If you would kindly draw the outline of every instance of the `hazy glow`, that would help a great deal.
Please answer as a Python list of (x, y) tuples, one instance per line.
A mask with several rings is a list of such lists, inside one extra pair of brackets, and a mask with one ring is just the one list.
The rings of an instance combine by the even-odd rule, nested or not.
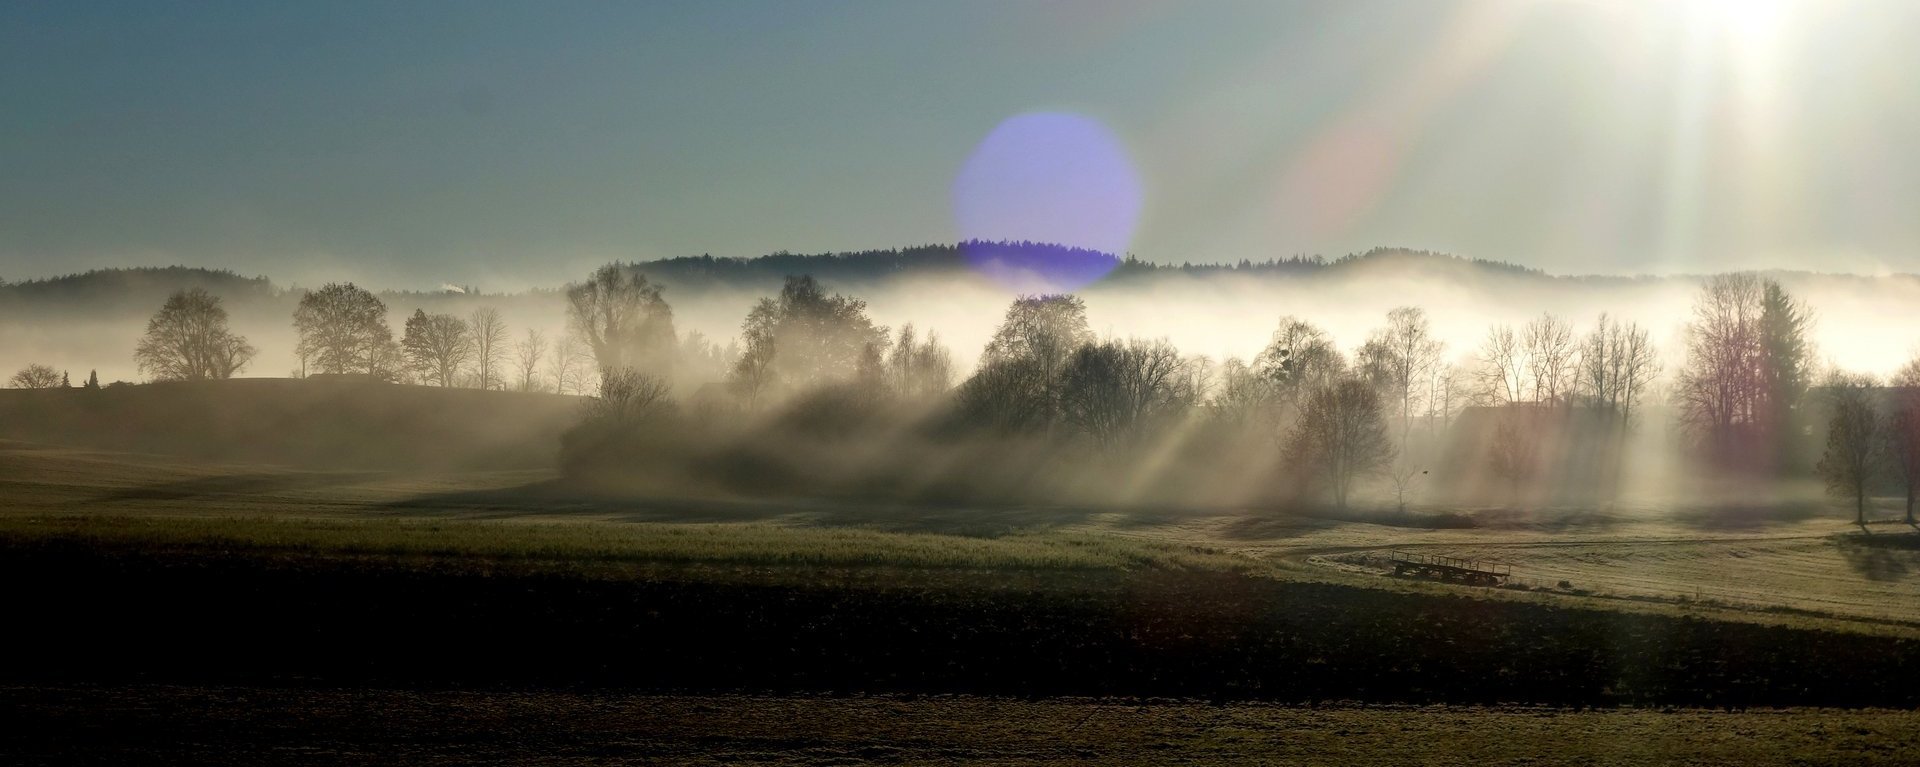
[(1791, 0), (1688, 0), (1671, 4), (1690, 16), (1690, 22), (1724, 30), (1728, 36), (1742, 46), (1759, 47), (1779, 34), (1794, 4)]
[[(1439, 0), (1428, 2), (1118, 0), (1092, 3), (622, 4), (617, 7), (484, 3), (450, 18), (393, 4), (128, 5), (106, 14), (72, 3), (14, 4), (0, 21), (0, 89), (13, 120), (0, 128), (0, 276), (15, 280), (107, 266), (191, 263), (318, 284), (350, 274), (397, 286), (476, 285), (491, 291), (546, 284), (613, 259), (857, 250), (972, 236), (1059, 239), (1161, 262), (1241, 261), (1401, 246), (1516, 262), (1558, 273), (1698, 272), (1766, 268), (1878, 271), (1920, 270), (1920, 154), (1920, 4), (1907, 0)], [(1061, 210), (1083, 187), (1043, 187), (1017, 175), (1092, 148), (1115, 160), (1109, 197)], [(1059, 128), (1096, 138), (1040, 152)], [(1030, 198), (991, 193), (1006, 181)], [(1111, 171), (1076, 165), (1083, 181)]]
[(1756, 236), (1771, 241), (1779, 237), (1778, 223), (1794, 215), (1795, 209), (1816, 203), (1797, 194), (1804, 159), (1788, 140), (1789, 114), (1797, 106), (1786, 99), (1780, 83), (1781, 69), (1785, 64), (1782, 48), (1794, 6), (1785, 0), (1754, 0), (1742, 3), (1725, 0), (1706, 4), (1712, 15), (1707, 21), (1720, 23), (1739, 130), (1731, 139), (1735, 143), (1744, 172), (1741, 201)]
[(1356, 95), (1344, 113), (1327, 122), (1282, 171), (1275, 201), (1276, 219), (1289, 229), (1279, 236), (1326, 238), (1344, 235), (1356, 227), (1395, 183), (1401, 166), (1436, 112), (1502, 53), (1514, 32), (1519, 15), (1511, 4), (1478, 2), (1465, 5), (1452, 17), (1414, 67), (1379, 92)]

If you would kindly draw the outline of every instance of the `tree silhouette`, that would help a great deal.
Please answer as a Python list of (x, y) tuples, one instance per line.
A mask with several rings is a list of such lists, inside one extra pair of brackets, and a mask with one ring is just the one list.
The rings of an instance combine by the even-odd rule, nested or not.
[(36, 363), (29, 365), (17, 372), (9, 381), (9, 385), (14, 388), (27, 389), (48, 389), (60, 387), (61, 374), (50, 366)]
[(536, 329), (529, 328), (523, 339), (515, 346), (513, 357), (518, 375), (516, 390), (524, 392), (540, 390), (539, 369), (546, 347), (545, 336)]
[(149, 322), (135, 353), (139, 369), (159, 380), (204, 380), (229, 378), (245, 366), (255, 353), (255, 349), (228, 328), (228, 315), (219, 298), (199, 288), (174, 292)]
[(296, 352), (305, 360), (310, 360), (321, 372), (331, 374), (364, 373), (381, 378), (390, 378), (399, 373), (400, 354), (386, 320), (387, 307), (376, 296), (350, 283), (329, 283), (317, 291), (310, 291), (303, 296), (294, 315), (296, 329), (300, 337)]
[(1270, 387), (1268, 392), (1249, 391), (1242, 394), (1253, 399), (1268, 399), (1282, 411), (1281, 423), (1291, 421), (1291, 411), (1297, 408), (1311, 392), (1337, 382), (1346, 370), (1346, 361), (1329, 334), (1317, 326), (1295, 317), (1288, 316), (1281, 318), (1267, 345), (1252, 363), (1252, 370)]
[(1688, 356), (1675, 384), (1682, 422), (1721, 464), (1756, 472), (1776, 469), (1790, 412), (1805, 390), (1813, 352), (1806, 338), (1809, 322), (1807, 310), (1774, 283), (1747, 273), (1712, 277), (1703, 286), (1686, 333)]
[(481, 307), (471, 312), (468, 322), (477, 387), (484, 390), (503, 388), (502, 366), (509, 353), (506, 344), (508, 332), (504, 321), (498, 311), (490, 307)]
[(1886, 425), (1888, 441), (1887, 454), (1905, 492), (1905, 521), (1910, 525), (1915, 523), (1916, 494), (1920, 491), (1920, 356), (1908, 361), (1891, 381), (1892, 389), (1890, 393), (1892, 406)]
[(1062, 373), (1074, 351), (1095, 340), (1086, 320), (1084, 302), (1076, 296), (1062, 295), (1022, 296), (1013, 302), (986, 348), (976, 378), (983, 376), (981, 385), (963, 387), (962, 408), (972, 420), (1007, 427), (1052, 429), (1061, 411), (1060, 393)]
[(580, 343), (575, 334), (567, 333), (561, 335), (550, 351), (549, 367), (553, 372), (556, 392), (560, 394), (582, 394), (592, 390), (596, 385), (592, 380), (593, 361), (590, 352)]
[(1151, 422), (1182, 412), (1197, 396), (1191, 365), (1169, 342), (1132, 340), (1124, 343), (1115, 341), (1084, 345), (1075, 351), (1063, 371), (1061, 390), (1063, 415), (1068, 423), (1106, 449), (1124, 445), (1142, 433)]
[(940, 343), (937, 334), (930, 332), (921, 337), (914, 326), (910, 323), (903, 326), (887, 358), (889, 379), (894, 392), (910, 399), (927, 399), (946, 394), (952, 387), (953, 363), (950, 351)]
[(811, 276), (789, 276), (778, 297), (760, 299), (743, 324), (744, 349), (734, 371), (733, 384), (751, 406), (772, 390), (800, 391), (831, 380), (843, 380), (857, 373), (864, 364), (871, 369), (880, 350), (887, 345), (887, 330), (874, 326), (866, 314), (865, 301), (825, 292)]
[(567, 290), (569, 325), (586, 343), (603, 375), (626, 367), (665, 375), (669, 366), (676, 337), (671, 309), (662, 296), (661, 288), (632, 266), (609, 264), (596, 270), (587, 281), (570, 285)]
[(1393, 448), (1382, 417), (1382, 407), (1377, 389), (1362, 377), (1346, 377), (1333, 384), (1315, 389), (1306, 400), (1300, 418), (1289, 435), (1287, 453), (1295, 468), (1324, 484), (1336, 508), (1346, 509), (1355, 480), (1382, 471), (1392, 459)]
[(409, 366), (423, 379), (443, 387), (454, 386), (462, 369), (467, 365), (473, 354), (473, 340), (465, 321), (451, 315), (437, 314), (429, 315), (418, 308), (406, 323), (401, 345)]
[(1579, 397), (1591, 405), (1614, 413), (1622, 423), (1630, 421), (1634, 409), (1659, 371), (1659, 362), (1647, 330), (1635, 323), (1623, 324), (1602, 313), (1593, 329), (1580, 344), (1575, 391)]
[(1870, 377), (1842, 373), (1834, 375), (1825, 387), (1831, 410), (1825, 452), (1815, 469), (1825, 481), (1830, 492), (1853, 499), (1856, 509), (1856, 524), (1864, 524), (1864, 510), (1869, 487), (1880, 469), (1885, 441), (1874, 405), (1875, 385)]

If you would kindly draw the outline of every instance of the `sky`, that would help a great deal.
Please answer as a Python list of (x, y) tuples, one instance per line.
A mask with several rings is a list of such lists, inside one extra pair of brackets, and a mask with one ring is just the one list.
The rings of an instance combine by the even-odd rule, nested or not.
[(1689, 273), (1766, 267), (1876, 273), (1920, 269), (1920, 3), (1864, 0), (1586, 0), (1088, 1), (476, 2), (19, 2), (0, 5), (0, 279), (34, 278), (106, 266), (190, 264), (307, 283), (351, 277), (396, 287), (557, 285), (604, 261), (865, 249), (984, 237), (1071, 240), (1164, 262), (1236, 261), (1401, 246), (1519, 263), (1557, 273)]

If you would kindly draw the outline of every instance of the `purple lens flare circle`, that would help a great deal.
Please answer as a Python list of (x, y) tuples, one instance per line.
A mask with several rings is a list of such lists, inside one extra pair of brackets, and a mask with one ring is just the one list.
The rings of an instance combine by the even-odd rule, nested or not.
[[(1002, 122), (977, 145), (952, 185), (954, 215), (968, 262), (977, 270), (1011, 288), (1025, 292), (1067, 292), (1083, 287), (1110, 273), (1131, 241), (1142, 205), (1142, 184), (1120, 139), (1097, 120), (1070, 113), (1038, 112), (1017, 115)], [(1066, 246), (1032, 247), (1023, 243)]]

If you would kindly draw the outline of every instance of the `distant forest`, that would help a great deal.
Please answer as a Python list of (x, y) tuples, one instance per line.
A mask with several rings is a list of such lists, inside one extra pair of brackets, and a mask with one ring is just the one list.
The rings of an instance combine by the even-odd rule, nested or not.
[[(1315, 255), (1251, 261), (1165, 264), (1051, 244), (1026, 242), (965, 242), (846, 252), (799, 254), (782, 251), (758, 257), (687, 256), (635, 263), (639, 271), (658, 284), (688, 288), (733, 287), (753, 288), (780, 284), (787, 275), (806, 274), (833, 285), (865, 285), (903, 277), (932, 276), (968, 268), (968, 252), (989, 257), (1003, 254), (1011, 260), (1061, 262), (1112, 261), (1108, 282), (1127, 282), (1167, 275), (1240, 275), (1297, 276), (1339, 271), (1367, 264), (1414, 261), (1468, 267), (1493, 273), (1550, 277), (1540, 270), (1509, 263), (1419, 250), (1380, 248), (1330, 259)], [(179, 266), (100, 269), (64, 276), (10, 282), (0, 276), (0, 308), (8, 298), (79, 303), (198, 287), (226, 296), (230, 302), (280, 295), (290, 288), (275, 285), (265, 276), (247, 277), (232, 271)], [(479, 293), (479, 287), (457, 291), (425, 291)], [(380, 291), (391, 296), (404, 291)]]

